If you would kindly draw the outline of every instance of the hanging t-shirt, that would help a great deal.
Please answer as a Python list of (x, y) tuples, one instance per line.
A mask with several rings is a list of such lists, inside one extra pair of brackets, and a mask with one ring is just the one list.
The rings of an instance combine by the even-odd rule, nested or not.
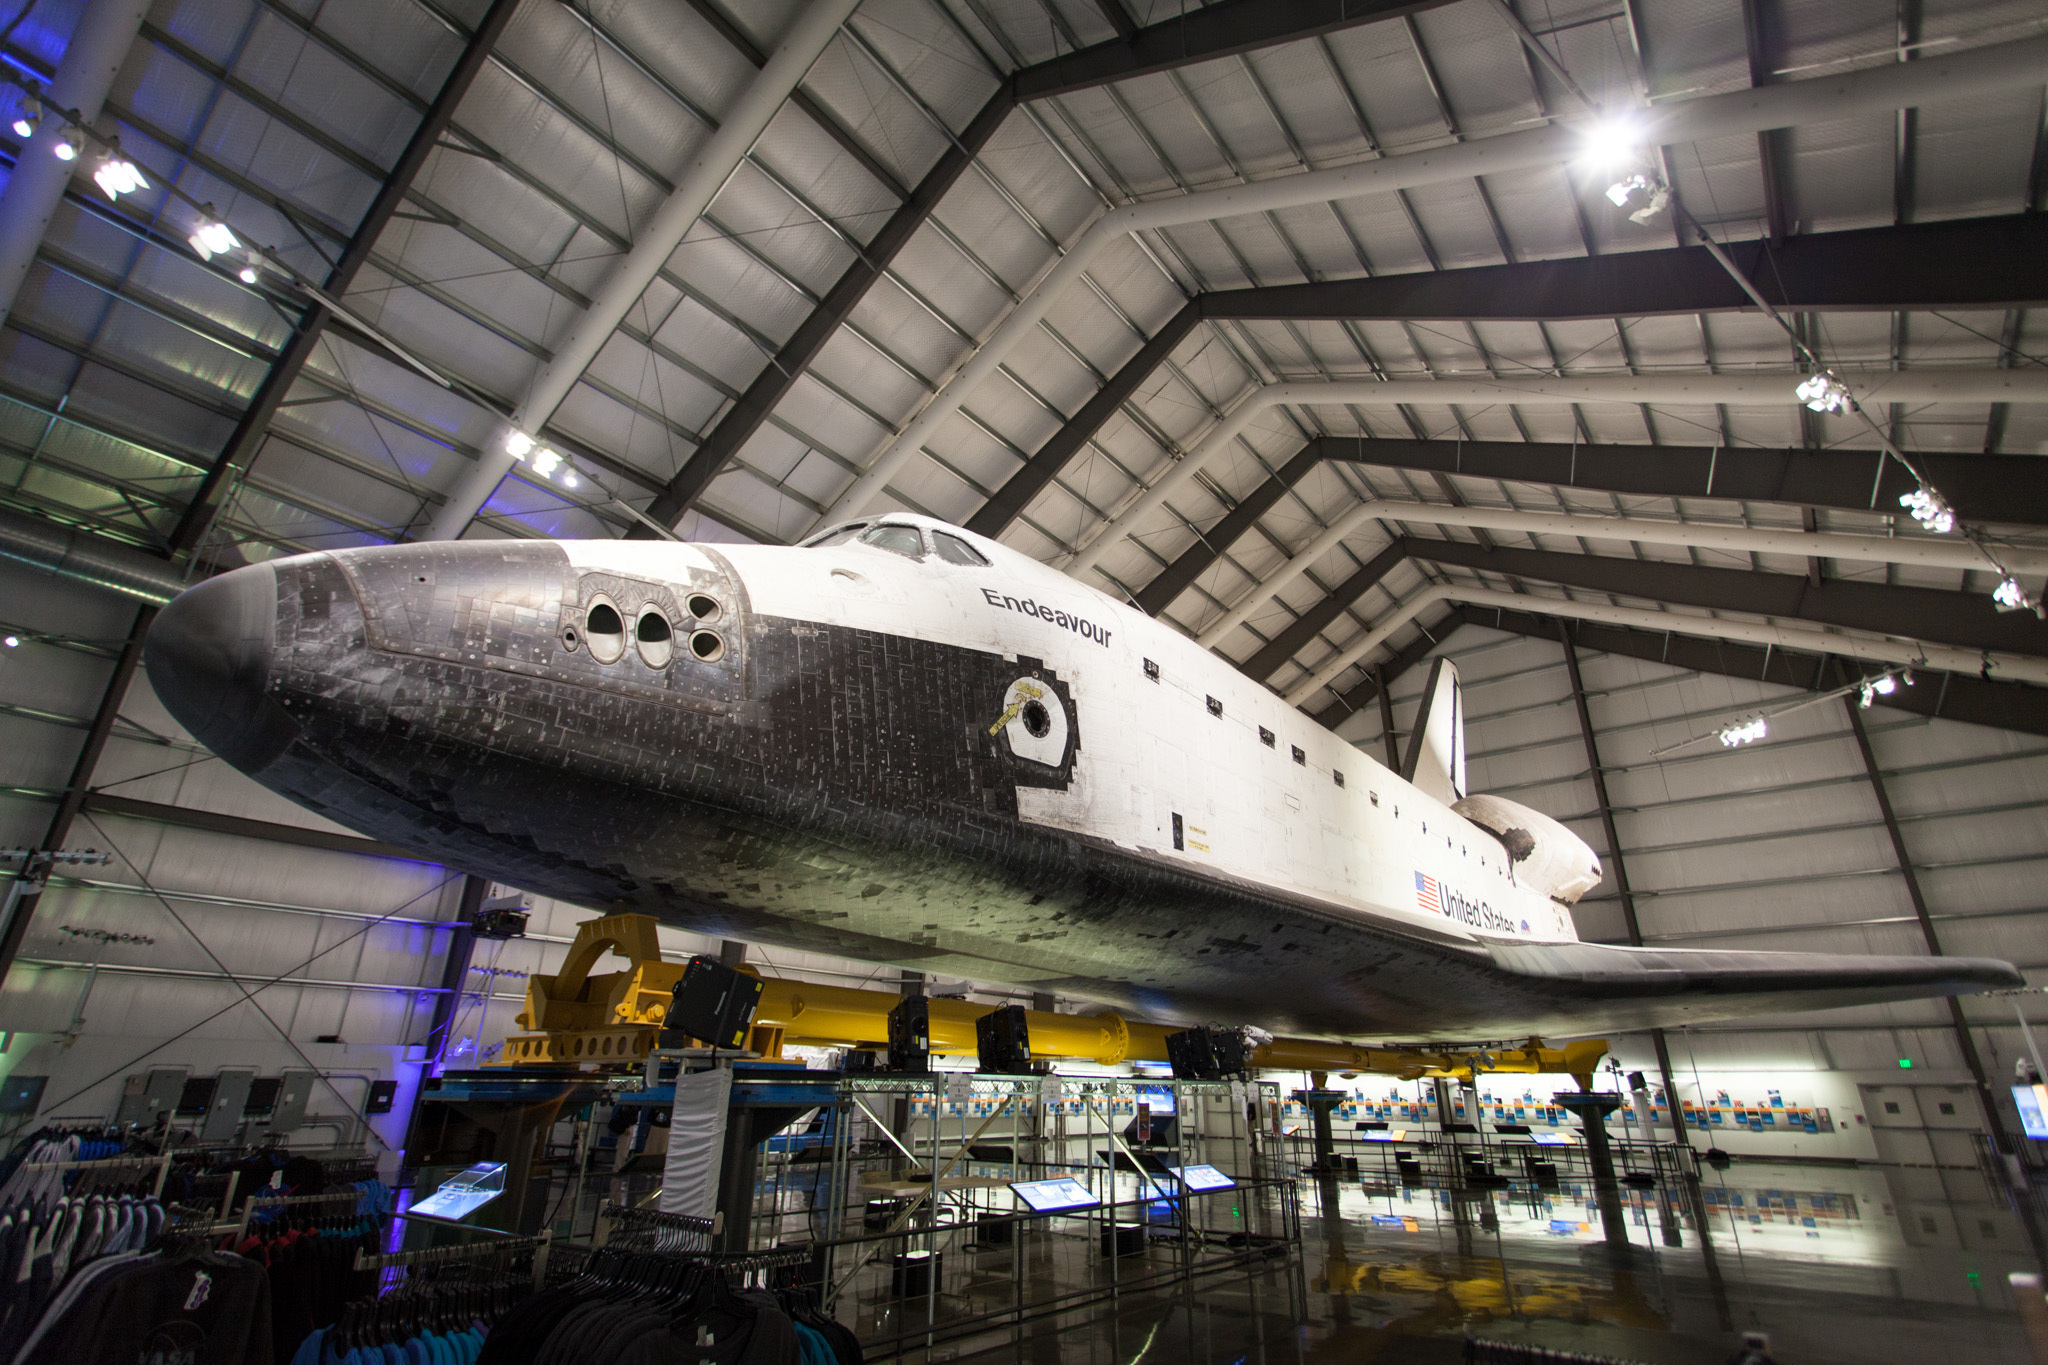
[(16, 1365), (65, 1365), (85, 1361), (186, 1360), (195, 1365), (272, 1365), (269, 1286), (262, 1268), (240, 1257), (195, 1252), (172, 1259), (150, 1257), (123, 1264), (95, 1279), (57, 1318), (42, 1325), (42, 1335)]

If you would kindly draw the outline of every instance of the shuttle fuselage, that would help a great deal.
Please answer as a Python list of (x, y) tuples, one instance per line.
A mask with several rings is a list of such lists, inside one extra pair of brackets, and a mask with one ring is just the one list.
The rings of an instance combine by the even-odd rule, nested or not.
[(203, 741), (267, 786), (354, 829), (463, 869), (601, 909), (638, 908), (694, 930), (1097, 1000), (1166, 1020), (1217, 1020), (1367, 1040), (1491, 1039), (1583, 1033), (1808, 1005), (1894, 999), (2011, 983), (2004, 963), (1631, 950), (1578, 943), (1565, 900), (1528, 885), (1501, 839), (1374, 761), (1174, 630), (1005, 547), (925, 519), (895, 515), (807, 548), (635, 542), (475, 542), (383, 547), (294, 557), (211, 579), (166, 608), (150, 641), (149, 672), (170, 710)]

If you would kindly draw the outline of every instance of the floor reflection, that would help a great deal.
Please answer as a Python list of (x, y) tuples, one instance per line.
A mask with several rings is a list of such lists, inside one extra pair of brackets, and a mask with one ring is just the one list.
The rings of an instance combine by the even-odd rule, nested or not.
[(2010, 1271), (2036, 1269), (2023, 1229), (1988, 1184), (1981, 1199), (1951, 1175), (1942, 1203), (1929, 1199), (1925, 1173), (1906, 1168), (1741, 1161), (1725, 1172), (1708, 1171), (1698, 1188), (1626, 1189), (1627, 1252), (1617, 1254), (1606, 1240), (1590, 1186), (1449, 1192), (1354, 1176), (1303, 1182), (1308, 1325), (1292, 1323), (1280, 1274), (1215, 1283), (1189, 1296), (1131, 1302), (1096, 1320), (1038, 1324), (1001, 1343), (965, 1343), (937, 1358), (1132, 1365), (1137, 1362), (1204, 1361), (1312, 1365), (1385, 1360), (1417, 1365), (1459, 1361), (1466, 1335), (1661, 1365), (1722, 1365), (1746, 1331), (1765, 1331), (1786, 1365), (1850, 1365), (1934, 1358), (1946, 1365), (2004, 1364), (2029, 1358), (2005, 1278)]

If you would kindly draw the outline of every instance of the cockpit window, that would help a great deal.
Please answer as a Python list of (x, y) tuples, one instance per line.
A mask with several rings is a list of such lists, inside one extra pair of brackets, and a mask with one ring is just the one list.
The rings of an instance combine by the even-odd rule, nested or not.
[(851, 540), (867, 526), (867, 522), (854, 522), (831, 530), (804, 543), (805, 548), (819, 548), (843, 544)]
[(872, 528), (861, 537), (862, 542), (914, 559), (923, 559), (924, 549), (921, 534), (918, 529), (912, 526), (883, 524)]
[(969, 543), (958, 537), (944, 532), (933, 531), (933, 537), (939, 557), (947, 563), (965, 566), (988, 567), (990, 562)]

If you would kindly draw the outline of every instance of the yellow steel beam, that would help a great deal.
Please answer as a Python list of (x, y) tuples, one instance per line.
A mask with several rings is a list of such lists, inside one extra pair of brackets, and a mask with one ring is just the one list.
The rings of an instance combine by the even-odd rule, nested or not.
[[(527, 1009), (517, 1022), (534, 1033), (517, 1036), (523, 1060), (588, 1061), (589, 1039), (638, 1027), (651, 1035), (663, 1024), (672, 988), (684, 967), (659, 961), (652, 917), (621, 914), (591, 921), (581, 927), (561, 974), (530, 977)], [(1277, 1069), (1389, 1075), (1409, 1079), (1444, 1075), (1468, 1080), (1481, 1072), (1570, 1074), (1585, 1088), (1607, 1044), (1594, 1039), (1552, 1049), (1533, 1039), (1524, 1047), (1481, 1051), (1371, 1047), (1309, 1039), (1277, 1038), (1255, 1049), (1249, 1060), (1256, 1066)], [(903, 999), (896, 993), (765, 978), (754, 1026), (779, 1030), (784, 1045), (883, 1047), (887, 1044), (889, 1014)], [(1168, 1061), (1166, 1038), (1176, 1027), (1128, 1019), (1112, 1011), (1077, 1016), (1028, 1009), (1026, 1017), (1032, 1051), (1038, 1057), (1084, 1060), (1106, 1065)], [(998, 1007), (936, 998), (929, 1002), (929, 1042), (933, 1053), (959, 1055), (977, 1052), (976, 1020)], [(587, 974), (608, 946), (632, 959), (632, 970), (600, 977)], [(621, 1056), (616, 1050), (599, 1055), (602, 1062), (646, 1055), (646, 1046)]]

